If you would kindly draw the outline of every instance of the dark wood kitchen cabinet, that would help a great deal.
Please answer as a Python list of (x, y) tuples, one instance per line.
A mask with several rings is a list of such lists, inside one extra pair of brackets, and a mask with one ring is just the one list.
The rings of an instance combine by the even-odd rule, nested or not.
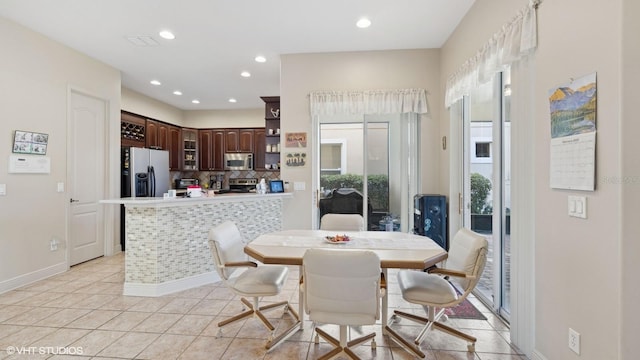
[(121, 146), (144, 147), (146, 144), (146, 119), (142, 117), (127, 112), (121, 111)]
[(161, 147), (158, 140), (159, 128), (159, 122), (154, 120), (146, 119), (146, 147), (154, 149), (160, 149)]
[(225, 135), (225, 130), (208, 129), (206, 130), (199, 130), (198, 135), (199, 145), (198, 149), (199, 161), (199, 167), (201, 171), (224, 171)]
[(225, 129), (225, 146), (226, 152), (254, 152), (254, 129)]
[(196, 129), (192, 129), (182, 128), (182, 160), (181, 169), (187, 171), (193, 171), (199, 169), (198, 157), (198, 132)]
[(182, 170), (182, 163), (181, 161), (183, 157), (182, 154), (182, 132), (181, 128), (173, 125), (168, 125), (167, 127), (168, 137), (167, 135), (168, 140), (169, 160), (169, 169), (172, 171), (177, 171)]
[(153, 149), (169, 150), (169, 169), (173, 171), (177, 171), (181, 169), (182, 145), (181, 128), (170, 124), (155, 120), (147, 119), (146, 122), (146, 147)]
[(256, 128), (253, 135), (254, 139), (254, 169), (259, 170), (263, 170), (265, 167), (265, 155), (266, 143), (265, 128)]

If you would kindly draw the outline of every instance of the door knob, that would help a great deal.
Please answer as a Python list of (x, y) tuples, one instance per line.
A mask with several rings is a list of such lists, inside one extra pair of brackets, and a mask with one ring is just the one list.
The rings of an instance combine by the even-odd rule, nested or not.
[(70, 201), (70, 203), (79, 202), (79, 200), (71, 198)]

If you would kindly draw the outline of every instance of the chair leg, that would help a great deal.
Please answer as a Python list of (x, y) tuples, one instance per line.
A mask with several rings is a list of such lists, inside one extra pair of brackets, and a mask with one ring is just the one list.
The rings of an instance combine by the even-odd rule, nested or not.
[(425, 354), (415, 345), (411, 343), (402, 337), (393, 330), (387, 325), (385, 329), (390, 338), (391, 339), (410, 353), (411, 353), (420, 358), (424, 358)]
[(414, 341), (415, 345), (409, 343), (408, 341), (401, 337), (388, 326), (385, 328), (389, 335), (408, 351), (417, 355), (419, 350), (416, 345), (420, 344), (427, 333), (432, 327), (451, 335), (469, 341), (468, 350), (470, 352), (475, 352), (475, 344), (478, 340), (474, 337), (458, 330), (443, 324), (437, 321), (430, 321), (429, 318), (439, 319), (444, 313), (444, 309), (442, 309), (436, 314), (434, 308), (428, 308), (428, 318), (396, 310), (393, 315), (408, 319), (425, 325), (420, 332)]
[[(241, 301), (248, 309), (237, 315), (219, 322), (218, 327), (222, 327), (238, 320), (254, 315), (258, 318), (271, 333), (269, 340), (265, 346), (268, 351), (272, 349), (279, 344), (288, 338), (301, 323), (299, 315), (290, 307), (288, 302), (286, 301), (270, 304), (258, 308), (258, 298), (253, 298), (253, 304), (248, 300), (244, 298), (240, 298)], [(283, 306), (295, 319), (295, 323), (278, 336), (274, 337), (275, 328), (262, 312), (262, 311), (267, 310)]]
[(243, 312), (239, 314), (225, 320), (221, 321), (218, 323), (218, 327), (221, 327), (228, 324), (244, 318), (253, 315), (254, 311), (251, 309)]
[(475, 344), (477, 340), (477, 338), (473, 336), (469, 335), (458, 330), (450, 327), (439, 322), (436, 322), (432, 325), (439, 330), (447, 333), (453, 336), (455, 336), (463, 339)]
[(279, 303), (268, 305), (261, 307), (260, 310), (265, 310), (270, 309), (281, 306), (285, 306), (285, 312), (288, 312), (294, 317), (295, 321), (290, 327), (286, 329), (279, 335), (272, 339), (267, 343), (265, 347), (268, 352), (287, 339), (291, 335), (293, 334), (295, 330), (301, 329), (301, 321), (299, 316), (295, 310), (291, 307), (287, 301), (284, 301)]
[(375, 333), (368, 334), (353, 340), (347, 341), (347, 326), (340, 326), (340, 340), (333, 337), (320, 328), (315, 327), (316, 336), (320, 336), (326, 341), (332, 344), (334, 347), (331, 351), (319, 357), (318, 360), (322, 360), (329, 359), (342, 352), (348, 355), (352, 360), (361, 360), (350, 348), (375, 337)]

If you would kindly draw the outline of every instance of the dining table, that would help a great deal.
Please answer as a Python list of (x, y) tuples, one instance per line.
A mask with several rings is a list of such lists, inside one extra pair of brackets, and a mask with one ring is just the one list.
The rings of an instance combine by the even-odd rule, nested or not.
[[(245, 246), (244, 253), (264, 264), (272, 264), (302, 266), (304, 253), (309, 249), (316, 248), (349, 249), (370, 250), (376, 253), (380, 259), (383, 279), (387, 279), (387, 269), (408, 269), (423, 270), (435, 265), (447, 258), (447, 252), (429, 237), (403, 232), (371, 231), (342, 231), (320, 230), (285, 230), (263, 234), (259, 236)], [(388, 321), (388, 290), (382, 294), (381, 318), (383, 332)], [(303, 292), (299, 290), (299, 299), (300, 329), (302, 329), (304, 309)], [(348, 236), (348, 241), (335, 241), (336, 236)], [(300, 269), (300, 277), (303, 269)]]

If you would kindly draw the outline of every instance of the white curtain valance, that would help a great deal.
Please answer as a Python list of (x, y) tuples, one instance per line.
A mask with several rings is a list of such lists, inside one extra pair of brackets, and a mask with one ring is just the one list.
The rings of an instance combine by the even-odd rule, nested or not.
[(465, 62), (460, 69), (449, 77), (446, 84), (445, 105), (448, 108), (456, 101), (468, 94), (470, 90), (491, 79), (495, 73), (504, 70), (506, 66), (518, 61), (532, 53), (537, 48), (537, 25), (536, 10), (541, 0), (530, 0), (529, 4), (525, 9), (521, 10), (511, 22), (504, 25), (475, 56)]
[(310, 110), (312, 115), (360, 114), (369, 114), (427, 113), (426, 89), (400, 89), (398, 90), (377, 90), (355, 91), (319, 91), (310, 93)]

